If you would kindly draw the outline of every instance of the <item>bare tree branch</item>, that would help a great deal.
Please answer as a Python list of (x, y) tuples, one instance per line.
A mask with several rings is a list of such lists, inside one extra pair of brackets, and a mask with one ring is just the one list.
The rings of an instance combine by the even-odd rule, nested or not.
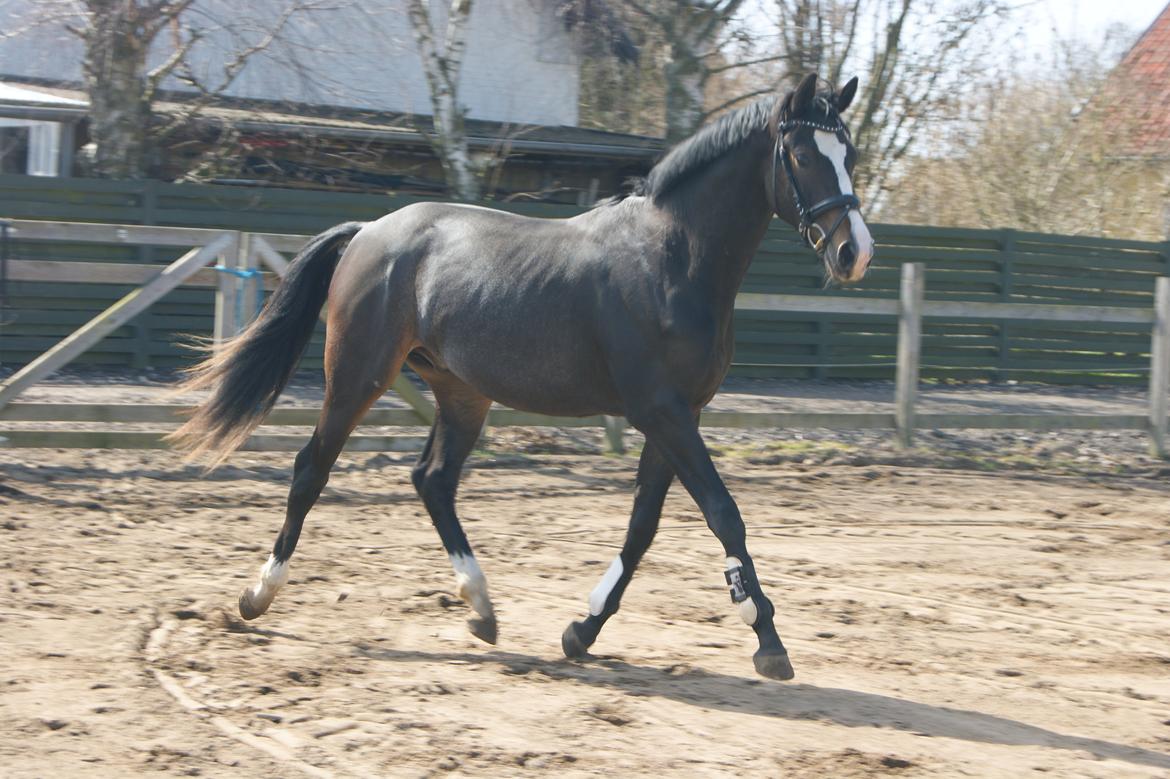
[(989, 82), (961, 97), (961, 115), (946, 147), (925, 153), (908, 152), (889, 188), (888, 213), (895, 218), (931, 224), (1052, 231), (1156, 240), (1164, 237), (1163, 208), (1170, 191), (1170, 178), (1156, 175), (1149, 161), (1132, 152), (1143, 148), (1140, 130), (1125, 120), (1140, 101), (1137, 85), (1123, 72), (1111, 76), (1107, 56), (1083, 45), (1056, 47), (1048, 78), (1029, 73)]
[[(97, 175), (134, 178), (145, 175), (160, 143), (193, 118), (211, 101), (230, 87), (252, 56), (271, 47), (285, 31), (293, 15), (316, 6), (324, 0), (285, 0), (282, 15), (265, 29), (258, 39), (232, 52), (215, 83), (203, 83), (191, 66), (191, 56), (206, 36), (190, 23), (190, 16), (201, 12), (199, 0), (39, 0), (37, 23), (50, 25), (80, 39), (84, 48), (82, 70), (90, 105), (90, 134), (95, 148), (93, 170)], [(153, 104), (167, 77), (175, 78), (195, 91), (195, 96), (164, 125), (154, 122)], [(172, 31), (171, 45), (160, 63), (148, 67), (148, 60), (159, 49), (157, 37), (168, 28)]]
[(147, 101), (153, 101), (161, 81), (169, 75), (183, 62), (193, 46), (201, 39), (201, 34), (193, 29), (187, 38), (183, 39), (176, 23), (174, 27), (176, 45), (175, 49), (168, 58), (146, 74), (144, 96)]
[(668, 142), (678, 141), (694, 132), (704, 117), (705, 88), (713, 73), (708, 61), (717, 50), (720, 35), (743, 6), (743, 0), (625, 0), (627, 5), (646, 19), (667, 42), (667, 60), (664, 67), (666, 135)]
[(721, 66), (709, 67), (707, 71), (709, 75), (715, 75), (737, 69), (749, 67), (781, 61), (785, 58), (781, 55), (771, 55), (750, 60), (740, 61), (733, 61)]
[(704, 113), (708, 117), (717, 115), (723, 111), (747, 100), (767, 94), (771, 94), (774, 90), (771, 86), (766, 86), (742, 94), (738, 94), (724, 101), (709, 109)]

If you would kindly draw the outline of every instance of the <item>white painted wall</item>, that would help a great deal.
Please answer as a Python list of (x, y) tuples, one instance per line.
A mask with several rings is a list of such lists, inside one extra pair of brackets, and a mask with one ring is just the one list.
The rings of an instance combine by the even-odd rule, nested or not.
[[(225, 93), (231, 96), (430, 115), (430, 102), (403, 0), (341, 0), (326, 4), (345, 8), (299, 13), (287, 27), (281, 43), (254, 57)], [(554, 13), (552, 0), (475, 0), (459, 95), (471, 118), (527, 124), (576, 126), (579, 70), (572, 40)], [(58, 0), (0, 0), (0, 30), (19, 32), (13, 37), (0, 36), (0, 76), (48, 78), (80, 82), (82, 53), (80, 43), (63, 29), (63, 21), (53, 20), (25, 29), (32, 19), (47, 17), (47, 9)], [(197, 70), (209, 83), (217, 83), (224, 64), (238, 51), (261, 38), (287, 5), (289, 0), (196, 0), (187, 19), (206, 31), (206, 37), (191, 54)], [(173, 44), (165, 32), (152, 55), (157, 62), (166, 57)], [(441, 0), (431, 0), (440, 20), (447, 4)], [(183, 84), (170, 78), (163, 86), (182, 90)]]

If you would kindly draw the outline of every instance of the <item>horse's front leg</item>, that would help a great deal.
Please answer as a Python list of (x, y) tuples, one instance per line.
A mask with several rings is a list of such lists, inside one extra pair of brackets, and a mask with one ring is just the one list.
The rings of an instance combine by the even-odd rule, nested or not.
[(562, 647), (566, 656), (573, 658), (583, 657), (608, 619), (619, 610), (621, 598), (639, 563), (652, 541), (657, 530), (664, 500), (675, 474), (656, 446), (647, 441), (642, 451), (636, 478), (634, 504), (624, 544), (620, 552), (589, 596), (589, 616), (583, 621), (571, 623), (562, 635)]
[(699, 433), (694, 413), (681, 399), (659, 399), (632, 407), (628, 411), (629, 422), (644, 433), (648, 442), (656, 445), (700, 508), (710, 528), (723, 546), (726, 563), (725, 577), (732, 601), (745, 623), (752, 627), (759, 641), (759, 648), (753, 657), (756, 670), (766, 677), (785, 680), (793, 678), (794, 673), (785, 649), (774, 626), (774, 606), (763, 593), (751, 558), (746, 549), (746, 532), (738, 507), (720, 478)]

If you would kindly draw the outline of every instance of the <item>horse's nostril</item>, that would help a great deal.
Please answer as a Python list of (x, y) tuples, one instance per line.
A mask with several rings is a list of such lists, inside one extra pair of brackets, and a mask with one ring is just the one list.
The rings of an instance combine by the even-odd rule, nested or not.
[(851, 243), (847, 241), (841, 244), (838, 248), (837, 253), (838, 265), (843, 270), (849, 270), (854, 264), (856, 260), (856, 256)]

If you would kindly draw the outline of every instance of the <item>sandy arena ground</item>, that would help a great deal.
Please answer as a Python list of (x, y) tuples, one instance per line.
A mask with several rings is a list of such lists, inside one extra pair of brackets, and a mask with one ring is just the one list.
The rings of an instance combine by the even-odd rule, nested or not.
[(750, 662), (755, 640), (727, 602), (720, 549), (682, 489), (671, 490), (661, 533), (588, 663), (563, 660), (558, 639), (620, 545), (630, 501), (634, 455), (524, 454), (501, 438), (495, 450), (475, 455), (461, 492), (465, 526), (488, 575), (502, 624), (499, 646), (485, 646), (468, 635), (445, 556), (407, 480), (411, 455), (346, 454), (306, 527), (288, 585), (262, 620), (245, 625), (233, 613), (236, 596), (265, 558), (280, 522), (292, 455), (244, 453), (206, 479), (169, 453), (0, 449), (0, 773), (10, 777), (166, 775), (239, 776), (929, 776), (1170, 776), (1170, 472), (1125, 468), (926, 467), (929, 456), (903, 463), (726, 452), (716, 460), (748, 520), (750, 544), (798, 674), (790, 684), (756, 678)]

